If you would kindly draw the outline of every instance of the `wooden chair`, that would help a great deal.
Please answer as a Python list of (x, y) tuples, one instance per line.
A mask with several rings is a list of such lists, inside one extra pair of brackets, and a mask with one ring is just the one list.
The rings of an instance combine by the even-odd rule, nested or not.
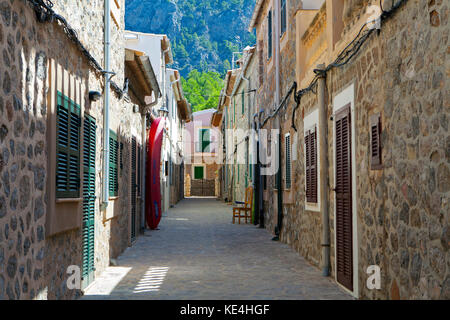
[(237, 217), (240, 225), (241, 219), (241, 218), (245, 218), (245, 222), (248, 223), (247, 220), (249, 219), (251, 223), (251, 221), (253, 204), (253, 187), (250, 186), (246, 188), (245, 193), (245, 202), (240, 202), (236, 201), (235, 204), (238, 205), (242, 205), (233, 207), (233, 225), (235, 222), (235, 218)]

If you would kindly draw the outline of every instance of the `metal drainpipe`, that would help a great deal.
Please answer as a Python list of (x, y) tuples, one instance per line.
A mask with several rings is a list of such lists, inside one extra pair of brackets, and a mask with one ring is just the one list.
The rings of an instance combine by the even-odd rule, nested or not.
[(260, 156), (261, 144), (261, 137), (260, 133), (261, 129), (261, 122), (260, 118), (261, 114), (265, 111), (261, 110), (258, 112), (257, 119), (258, 117), (257, 126), (258, 139), (257, 158), (258, 176), (259, 184), (259, 188), (258, 192), (259, 200), (258, 198), (259, 204), (259, 215), (260, 213), (259, 222), (259, 227), (261, 228), (265, 228), (264, 221), (264, 213), (263, 192), (264, 192), (263, 187), (263, 179), (261, 175), (261, 160)]
[[(326, 87), (326, 79), (324, 74), (318, 79), (319, 125), (319, 137), (320, 181), (320, 203), (322, 214), (322, 260), (322, 276), (330, 276), (330, 232), (329, 225), (328, 202), (329, 189), (328, 180), (328, 137), (327, 116)], [(323, 69), (325, 65), (319, 65), (318, 68)]]
[[(280, 102), (280, 10), (280, 1), (275, 1), (274, 23), (275, 29), (275, 83), (276, 87), (275, 98), (275, 105), (278, 106)], [(274, 127), (279, 130), (278, 143), (278, 172), (276, 177), (277, 181), (277, 193), (278, 211), (277, 224), (275, 232), (276, 236), (272, 239), (276, 241), (280, 239), (281, 235), (282, 219), (283, 215), (282, 200), (281, 172), (281, 125), (280, 120), (278, 115), (275, 119), (275, 123)]]
[(102, 206), (105, 210), (109, 202), (109, 138), (109, 111), (110, 89), (110, 38), (110, 6), (109, 1), (105, 1), (104, 6), (104, 57), (105, 61), (104, 74), (105, 85), (104, 92), (104, 105), (103, 134), (104, 139), (103, 148), (103, 179), (102, 202)]

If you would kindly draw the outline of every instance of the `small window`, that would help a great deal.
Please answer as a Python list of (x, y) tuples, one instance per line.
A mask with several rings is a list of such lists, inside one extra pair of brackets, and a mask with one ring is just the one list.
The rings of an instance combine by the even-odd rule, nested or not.
[(194, 169), (194, 178), (195, 180), (199, 180), (204, 179), (204, 167), (202, 166), (195, 166)]
[(81, 111), (80, 106), (61, 93), (57, 92), (57, 111), (56, 124), (57, 128), (56, 147), (56, 198), (77, 198), (81, 195), (79, 191), (80, 185), (80, 141)]
[(287, 1), (285, 0), (281, 0), (281, 36), (286, 32), (287, 26)]
[(114, 197), (118, 196), (118, 167), (119, 145), (116, 133), (110, 130), (110, 141), (109, 146), (110, 150), (109, 161), (109, 196)]
[(272, 56), (272, 10), (270, 10), (268, 14), (268, 61)]
[(285, 169), (285, 188), (290, 190), (291, 186), (291, 147), (290, 134), (286, 134), (285, 139), (285, 153), (286, 159), (285, 157), (286, 162)]
[(305, 136), (305, 144), (306, 166), (306, 194), (307, 202), (312, 203), (318, 203), (317, 194), (317, 160), (317, 131), (315, 126), (312, 130), (306, 131)]
[(382, 168), (381, 147), (381, 125), (380, 114), (375, 114), (370, 117), (370, 141), (371, 163), (371, 170), (378, 170)]

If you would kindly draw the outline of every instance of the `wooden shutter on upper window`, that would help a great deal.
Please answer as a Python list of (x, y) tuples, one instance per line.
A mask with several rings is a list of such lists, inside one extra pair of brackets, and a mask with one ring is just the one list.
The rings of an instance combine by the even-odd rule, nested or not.
[(80, 119), (81, 107), (59, 92), (57, 94), (57, 135), (56, 180), (56, 198), (78, 198), (80, 194), (79, 192), (80, 184), (80, 137), (81, 117)]
[(110, 141), (109, 148), (110, 146), (109, 169), (109, 196), (114, 197), (118, 195), (118, 165), (119, 149), (119, 145), (117, 139), (117, 135), (112, 131), (110, 131)]
[(317, 194), (318, 185), (317, 180), (318, 177), (317, 172), (317, 131), (315, 126), (313, 129), (306, 132), (305, 141), (306, 165), (306, 194), (307, 202), (312, 203), (318, 203)]
[(370, 117), (370, 142), (371, 164), (371, 170), (377, 170), (382, 168), (381, 155), (381, 125), (380, 114), (375, 114)]
[(291, 187), (291, 150), (290, 135), (286, 135), (285, 138), (285, 153), (286, 157), (285, 162), (286, 162), (285, 167), (285, 185), (286, 189), (290, 189)]

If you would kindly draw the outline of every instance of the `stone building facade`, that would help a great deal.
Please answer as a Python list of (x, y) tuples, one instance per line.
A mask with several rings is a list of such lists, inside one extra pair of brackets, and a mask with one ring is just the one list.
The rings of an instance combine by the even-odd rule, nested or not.
[[(256, 30), (259, 73), (258, 105), (265, 110), (262, 123), (266, 129), (280, 128), (280, 164), (281, 184), (277, 183), (277, 175), (265, 176), (264, 204), (265, 226), (294, 248), (314, 265), (325, 271), (353, 296), (363, 299), (449, 299), (449, 186), (448, 82), (442, 67), (446, 62), (448, 35), (448, 5), (442, 1), (382, 1), (385, 12), (393, 10), (388, 18), (382, 17), (380, 30), (370, 32), (355, 54), (341, 67), (329, 67), (323, 75), (313, 69), (326, 69), (357, 36), (363, 24), (372, 20), (380, 1), (281, 1), (280, 9), (286, 6), (286, 31), (280, 34), (280, 44), (276, 43), (275, 33), (268, 30), (274, 10), (275, 1), (257, 1), (251, 25)], [(380, 289), (368, 289), (368, 267), (378, 265), (381, 273)], [(347, 159), (345, 180), (350, 192), (342, 193), (342, 159)], [(275, 45), (279, 45), (279, 85), (277, 81)], [(301, 91), (316, 79), (312, 90)], [(296, 100), (290, 91), (296, 81)], [(316, 181), (313, 173), (311, 163), (315, 163)], [(278, 102), (275, 95), (278, 86), (280, 91)], [(324, 230), (329, 237), (329, 244), (323, 236)], [(341, 149), (345, 137), (347, 149)], [(341, 132), (343, 123), (350, 127)], [(316, 142), (310, 142), (312, 131)], [(348, 213), (343, 219), (342, 210)], [(342, 209), (342, 203), (349, 207)]]
[[(58, 22), (39, 22), (29, 1), (0, 1), (0, 48), (2, 52), (0, 108), (0, 177), (0, 299), (72, 299), (80, 296), (84, 288), (110, 264), (110, 259), (116, 257), (132, 244), (134, 232), (130, 207), (132, 203), (132, 163), (134, 142), (142, 144), (142, 106), (122, 90), (125, 83), (125, 55), (123, 35), (124, 21), (124, 0), (111, 2), (111, 10), (111, 71), (115, 72), (110, 99), (110, 127), (117, 142), (116, 167), (117, 189), (106, 208), (102, 207), (103, 166), (103, 100), (90, 99), (90, 91), (104, 92), (104, 77), (92, 61), (87, 59)], [(80, 42), (100, 67), (104, 65), (103, 40), (104, 30), (104, 0), (86, 4), (82, 2), (56, 2), (51, 10), (65, 19), (76, 32)], [(73, 141), (78, 143), (78, 161), (73, 162), (69, 180), (73, 183), (65, 194), (60, 190), (62, 159), (56, 157), (62, 130), (64, 112), (59, 105), (69, 105)], [(67, 285), (69, 266), (78, 266), (83, 274), (80, 289), (70, 289)], [(87, 191), (86, 175), (92, 173), (89, 192), (90, 197), (82, 197)], [(89, 147), (91, 168), (85, 169), (87, 158), (83, 158)], [(91, 214), (89, 223), (84, 222), (86, 209)], [(83, 255), (87, 245), (91, 246), (89, 258)], [(90, 244), (82, 240), (89, 234)], [(89, 272), (83, 273), (88, 262)]]
[(219, 187), (223, 192), (221, 198), (231, 202), (236, 201), (245, 201), (245, 189), (250, 186), (254, 186), (254, 165), (256, 162), (256, 147), (252, 133), (255, 128), (254, 118), (258, 111), (256, 103), (256, 90), (258, 78), (257, 69), (257, 59), (255, 51), (255, 47), (249, 47), (244, 50), (242, 58), (238, 62), (239, 69), (230, 70), (225, 79), (225, 88), (222, 92), (217, 110), (211, 120), (211, 124), (216, 127), (221, 134), (225, 152), (223, 158), (223, 162), (219, 164), (220, 171), (219, 175), (222, 181), (223, 187)]
[(208, 109), (195, 112), (192, 115), (192, 121), (184, 125), (183, 139), (184, 169), (184, 191), (186, 197), (195, 196), (209, 196), (213, 197), (218, 195), (218, 190), (216, 190), (218, 175), (218, 162), (220, 162), (218, 150), (220, 134), (211, 126), (211, 119), (216, 109)]

